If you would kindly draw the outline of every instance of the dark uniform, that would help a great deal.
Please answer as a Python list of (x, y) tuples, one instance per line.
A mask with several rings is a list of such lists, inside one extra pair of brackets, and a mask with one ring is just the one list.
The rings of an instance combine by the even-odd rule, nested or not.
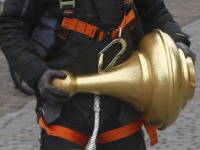
[[(46, 124), (56, 124), (64, 126), (90, 137), (92, 133), (94, 125), (94, 120), (93, 103), (94, 95), (90, 94), (77, 94), (71, 98), (70, 102), (66, 105), (48, 103), (46, 99), (41, 97), (36, 87), (36, 82), (43, 73), (49, 69), (60, 70), (66, 70), (76, 75), (81, 75), (95, 73), (97, 72), (98, 58), (98, 52), (103, 49), (106, 45), (110, 43), (110, 40), (105, 40), (98, 42), (94, 39), (92, 39), (85, 35), (72, 31), (58, 56), (54, 61), (44, 64), (43, 60), (45, 57), (49, 48), (54, 41), (62, 22), (63, 16), (63, 12), (59, 6), (59, 0), (6, 0), (3, 11), (0, 18), (0, 41), (1, 49), (5, 55), (10, 65), (23, 79), (30, 86), (36, 90), (38, 105), (46, 104), (45, 114), (47, 114), (46, 119)], [(124, 4), (123, 0), (76, 0), (74, 11), (74, 18), (90, 24), (102, 29), (118, 28), (122, 21), (124, 16)], [(164, 32), (168, 33), (176, 42), (183, 42), (189, 47), (190, 43), (187, 35), (183, 33), (166, 8), (162, 0), (135, 0), (134, 2), (141, 20), (141, 25), (138, 30), (144, 29), (145, 35), (155, 29), (160, 29)], [(132, 106), (121, 100), (107, 96), (101, 96), (100, 126), (99, 133), (111, 130), (128, 124), (134, 121), (141, 116), (136, 112)], [(139, 132), (120, 140), (105, 144), (97, 144), (97, 149), (102, 150), (107, 149), (112, 150), (133, 150), (131, 149), (140, 150), (145, 149), (144, 139), (141, 130)], [(81, 149), (83, 148), (62, 138), (47, 136), (46, 131), (42, 130), (42, 149), (48, 150)], [(126, 60), (133, 52), (136, 48), (132, 43), (132, 39), (127, 26), (122, 32), (122, 38), (126, 40), (127, 44), (127, 49), (117, 63), (119, 64)], [(112, 60), (121, 47), (117, 43), (106, 52), (104, 62), (105, 66)], [(142, 34), (142, 31), (137, 32)]]

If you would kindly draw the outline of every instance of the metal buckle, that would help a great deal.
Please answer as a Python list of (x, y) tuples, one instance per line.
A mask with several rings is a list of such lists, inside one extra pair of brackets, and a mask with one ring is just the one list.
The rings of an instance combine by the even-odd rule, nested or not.
[(44, 117), (45, 115), (44, 109), (41, 107), (40, 107), (37, 112), (38, 120), (40, 117)]
[(107, 30), (105, 35), (105, 39), (111, 39), (112, 37), (113, 30), (115, 30), (115, 28), (110, 28), (112, 29)]
[(62, 0), (59, 0), (60, 4), (60, 8), (62, 9), (64, 5), (65, 6), (72, 5), (74, 9), (75, 5), (75, 0), (62, 2)]
[(104, 33), (102, 39), (102, 40), (107, 39), (111, 39), (112, 37), (113, 30), (115, 30), (115, 28), (112, 28), (108, 30), (100, 29), (98, 28), (95, 34), (94, 39), (98, 40), (100, 32), (103, 31), (104, 31)]
[[(97, 28), (96, 32), (94, 36), (94, 39), (98, 40), (101, 30), (102, 31), (106, 32), (105, 31), (105, 30)], [(104, 34), (103, 36), (102, 40), (104, 38)]]

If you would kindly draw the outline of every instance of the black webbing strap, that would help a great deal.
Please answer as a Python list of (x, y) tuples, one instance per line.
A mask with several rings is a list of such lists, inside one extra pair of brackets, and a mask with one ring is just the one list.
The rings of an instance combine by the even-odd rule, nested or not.
[(58, 55), (64, 45), (69, 34), (70, 30), (66, 29), (65, 29), (61, 27), (59, 30), (59, 32), (54, 42), (51, 46), (50, 49), (49, 49), (44, 61), (46, 62), (46, 63), (51, 61), (55, 59)]
[(133, 8), (133, 0), (124, 0), (124, 6), (126, 14), (128, 14), (131, 9)]
[[(44, 60), (46, 63), (52, 61), (56, 58), (63, 47), (65, 43), (70, 32), (71, 31), (62, 27), (60, 27), (58, 34), (54, 42), (51, 46), (47, 53), (47, 54)], [(64, 17), (73, 18), (73, 9), (75, 5), (75, 0), (60, 0), (60, 6), (62, 10), (63, 8)]]
[[(128, 25), (130, 33), (131, 33), (132, 39), (133, 44), (135, 48), (136, 48), (139, 41), (138, 34), (136, 26), (136, 16), (134, 19), (130, 21)], [(133, 9), (134, 5), (133, 0), (124, 0), (124, 6), (126, 14), (128, 14), (131, 9)], [(135, 11), (134, 12), (135, 14)]]
[(135, 16), (135, 21), (137, 30), (138, 40), (140, 41), (144, 36), (145, 35), (143, 27), (141, 21), (140, 17), (137, 11), (137, 9), (134, 4), (133, 8)]

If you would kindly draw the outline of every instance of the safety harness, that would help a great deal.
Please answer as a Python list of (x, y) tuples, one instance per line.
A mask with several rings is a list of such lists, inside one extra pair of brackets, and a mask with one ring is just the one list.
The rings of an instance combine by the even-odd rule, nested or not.
[[(127, 137), (141, 130), (142, 126), (143, 125), (144, 125), (148, 134), (150, 138), (151, 142), (150, 141), (151, 146), (155, 145), (158, 141), (157, 137), (157, 133), (155, 127), (150, 126), (149, 124), (145, 123), (142, 117), (141, 117), (135, 121), (134, 122), (119, 128), (108, 131), (103, 133), (99, 133), (97, 136), (96, 142), (99, 143), (107, 143), (122, 139), (123, 138)], [(53, 125), (47, 126), (45, 124), (42, 116), (40, 116), (39, 119), (38, 123), (41, 128), (45, 130), (49, 136), (53, 136), (62, 138), (77, 144), (84, 148), (86, 147), (89, 141), (89, 139), (88, 137), (73, 130), (66, 127), (61, 126), (57, 125)]]
[(138, 36), (136, 28), (135, 15), (133, 11), (133, 1), (131, 0), (124, 0), (125, 15), (123, 20), (119, 27), (116, 29), (112, 28), (108, 30), (102, 29), (100, 29), (97, 27), (81, 21), (73, 18), (73, 9), (75, 6), (75, 0), (60, 0), (60, 8), (63, 9), (64, 15), (64, 17), (60, 28), (57, 36), (54, 42), (51, 46), (44, 60), (46, 63), (51, 61), (55, 59), (58, 55), (66, 41), (69, 35), (70, 31), (75, 31), (88, 36), (89, 37), (98, 41), (101, 41), (105, 39), (110, 40), (117, 38), (119, 34), (119, 29), (121, 28), (123, 32), (123, 30), (126, 25), (128, 25), (130, 33), (131, 33), (132, 37), (133, 44), (136, 46), (138, 42)]
[[(118, 37), (120, 27), (122, 31), (127, 24), (129, 26), (129, 30), (132, 36), (134, 46), (138, 42), (134, 11), (133, 10), (133, 0), (124, 0), (125, 13), (123, 21), (117, 29), (103, 30), (89, 24), (73, 18), (73, 9), (75, 6), (75, 0), (60, 0), (60, 6), (62, 10), (63, 8), (64, 14), (64, 18), (60, 29), (59, 30), (58, 35), (55, 40), (55, 41), (50, 48), (44, 61), (49, 62), (55, 59), (66, 41), (70, 31), (78, 32), (98, 41), (101, 41), (105, 39), (114, 39)], [(157, 137), (156, 128), (151, 126), (143, 121), (142, 117), (131, 123), (122, 127), (113, 130), (98, 134), (96, 141), (98, 143), (106, 143), (115, 141), (124, 138), (133, 134), (139, 131), (142, 127), (144, 125), (151, 140), (151, 145), (153, 146), (158, 142)], [(68, 140), (77, 144), (85, 148), (88, 143), (89, 138), (71, 129), (62, 126), (56, 125), (51, 125), (49, 126), (45, 125), (43, 118), (43, 111), (40, 110), (38, 113), (39, 115), (39, 119), (38, 123), (41, 128), (45, 130), (49, 136), (54, 136), (62, 138)]]

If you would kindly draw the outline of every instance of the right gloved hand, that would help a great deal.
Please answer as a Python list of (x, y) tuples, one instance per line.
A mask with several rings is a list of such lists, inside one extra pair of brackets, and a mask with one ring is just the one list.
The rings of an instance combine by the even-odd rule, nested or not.
[(51, 83), (54, 78), (59, 78), (64, 79), (68, 76), (66, 74), (60, 71), (54, 70), (47, 70), (47, 71), (43, 73), (40, 77), (37, 82), (37, 88), (38, 88), (41, 95), (43, 97), (49, 101), (49, 102), (54, 103), (59, 103), (66, 104), (69, 100), (69, 92), (64, 90), (61, 90), (51, 84)]
[(187, 46), (182, 42), (177, 42), (176, 44), (178, 49), (179, 48), (182, 50), (186, 57), (188, 56), (191, 57), (192, 60), (195, 65), (196, 55), (188, 46)]

